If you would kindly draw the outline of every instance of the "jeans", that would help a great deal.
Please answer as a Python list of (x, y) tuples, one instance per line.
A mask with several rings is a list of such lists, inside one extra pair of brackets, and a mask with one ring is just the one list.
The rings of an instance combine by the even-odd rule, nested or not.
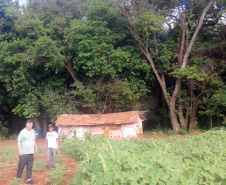
[(55, 167), (55, 165), (57, 161), (57, 149), (55, 148), (48, 148), (48, 167), (50, 168)]
[(26, 155), (19, 156), (19, 161), (17, 173), (17, 178), (21, 178), (23, 171), (23, 170), (26, 164), (27, 169), (26, 170), (27, 175), (27, 179), (31, 179), (32, 174), (32, 170), (34, 161), (34, 157), (33, 154), (24, 154)]

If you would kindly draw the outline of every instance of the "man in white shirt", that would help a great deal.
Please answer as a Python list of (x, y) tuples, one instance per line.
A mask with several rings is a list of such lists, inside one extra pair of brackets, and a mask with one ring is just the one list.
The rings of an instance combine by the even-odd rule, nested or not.
[(54, 126), (51, 124), (48, 125), (49, 129), (49, 133), (48, 131), (46, 137), (47, 140), (46, 145), (46, 149), (48, 146), (48, 165), (49, 169), (51, 168), (55, 168), (55, 165), (57, 161), (57, 151), (59, 148), (59, 144), (58, 135), (54, 130), (53, 132)]

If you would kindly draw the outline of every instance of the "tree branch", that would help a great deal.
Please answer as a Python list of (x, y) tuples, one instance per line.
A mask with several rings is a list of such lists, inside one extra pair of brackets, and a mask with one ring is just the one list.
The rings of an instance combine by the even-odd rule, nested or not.
[(190, 42), (185, 54), (183, 59), (183, 63), (182, 64), (181, 69), (186, 68), (188, 60), (189, 54), (190, 56), (191, 49), (193, 46), (197, 36), (200, 30), (203, 23), (203, 21), (207, 13), (213, 4), (214, 2), (214, 0), (211, 0), (207, 6), (203, 11), (199, 21), (198, 26), (197, 26), (195, 31)]

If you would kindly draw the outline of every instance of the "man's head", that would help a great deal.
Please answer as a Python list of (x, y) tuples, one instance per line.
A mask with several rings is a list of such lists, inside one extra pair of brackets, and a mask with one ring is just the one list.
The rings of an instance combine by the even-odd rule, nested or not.
[(54, 128), (55, 127), (51, 124), (49, 124), (48, 127), (50, 132), (52, 132)]
[(33, 121), (31, 120), (27, 120), (26, 123), (26, 128), (29, 130), (31, 130), (33, 126)]

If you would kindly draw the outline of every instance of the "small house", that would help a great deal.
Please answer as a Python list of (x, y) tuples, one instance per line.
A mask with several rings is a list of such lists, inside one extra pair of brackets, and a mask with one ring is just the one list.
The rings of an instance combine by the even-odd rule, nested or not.
[(140, 115), (139, 116), (139, 111), (132, 111), (128, 112), (125, 112), (105, 114), (95, 114), (75, 115), (63, 114), (59, 116), (55, 123), (58, 125), (59, 131), (59, 136), (66, 135), (69, 139), (75, 136), (80, 139), (84, 139), (86, 134), (87, 133), (91, 133), (93, 137), (96, 137), (102, 135), (115, 140), (119, 140), (129, 138), (142, 138), (143, 136), (142, 119)]

